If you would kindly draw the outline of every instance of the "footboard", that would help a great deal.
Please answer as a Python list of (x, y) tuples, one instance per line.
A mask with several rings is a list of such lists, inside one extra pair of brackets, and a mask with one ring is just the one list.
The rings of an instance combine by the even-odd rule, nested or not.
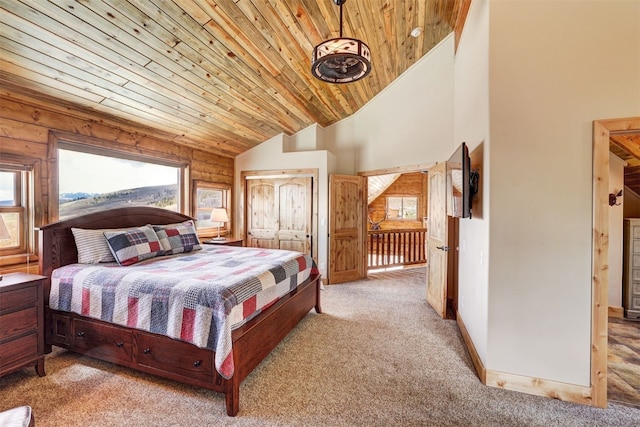
[(215, 353), (211, 350), (199, 348), (191, 344), (160, 335), (116, 325), (70, 313), (46, 309), (46, 345), (54, 345), (102, 360), (187, 384), (201, 387), (225, 394), (227, 415), (236, 416), (239, 410), (239, 385), (301, 320), (313, 307), (320, 314), (320, 275), (315, 275), (253, 319), (232, 333), (235, 375), (227, 381), (214, 368)]

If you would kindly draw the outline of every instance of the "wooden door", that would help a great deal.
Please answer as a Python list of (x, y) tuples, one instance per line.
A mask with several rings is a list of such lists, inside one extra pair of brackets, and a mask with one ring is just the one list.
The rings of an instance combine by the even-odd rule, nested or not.
[(428, 221), (427, 258), (428, 262), (427, 281), (427, 301), (441, 317), (446, 318), (447, 284), (448, 219), (446, 211), (446, 161), (429, 169), (428, 174), (429, 183), (428, 214)]
[(312, 180), (309, 176), (302, 178), (294, 178), (283, 180), (277, 180), (278, 218), (279, 231), (278, 235), (279, 245), (280, 249), (292, 250), (311, 255), (311, 243), (312, 203)]
[(328, 282), (334, 284), (364, 278), (366, 274), (365, 229), (365, 204), (366, 178), (359, 176), (336, 175), (332, 174), (329, 179), (329, 257)]
[(311, 255), (312, 192), (312, 177), (293, 177), (291, 178), (278, 178), (250, 179), (246, 181), (247, 207), (247, 223), (245, 239), (247, 246), (265, 248), (294, 250)]

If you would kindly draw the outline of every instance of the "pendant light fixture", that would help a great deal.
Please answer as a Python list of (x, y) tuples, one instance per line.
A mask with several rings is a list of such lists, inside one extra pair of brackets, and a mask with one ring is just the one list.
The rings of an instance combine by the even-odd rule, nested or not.
[(342, 36), (342, 26), (343, 20), (342, 7), (346, 0), (333, 0), (335, 4), (340, 7), (340, 34), (339, 38), (329, 39), (319, 44), (314, 48), (312, 58), (312, 65), (311, 69), (313, 76), (320, 80), (332, 83), (347, 83), (354, 82), (363, 78), (368, 75), (371, 70), (371, 56), (369, 48), (365, 43), (360, 40)]

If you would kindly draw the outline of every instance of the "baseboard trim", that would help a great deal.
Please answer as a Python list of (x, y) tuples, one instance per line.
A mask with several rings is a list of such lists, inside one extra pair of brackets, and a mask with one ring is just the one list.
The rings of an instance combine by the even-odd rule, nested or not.
[(589, 405), (593, 405), (591, 387), (580, 386), (554, 381), (496, 371), (485, 368), (470, 337), (460, 313), (458, 311), (456, 318), (457, 323), (477, 374), (481, 382), (485, 385), (492, 387), (499, 388), (571, 402)]
[(547, 397), (564, 401), (589, 405), (593, 405), (591, 394), (591, 387), (580, 386), (532, 377), (524, 376), (489, 370), (486, 370), (486, 381), (485, 385), (535, 395)]
[(486, 371), (481, 360), (473, 343), (469, 335), (463, 320), (459, 312), (456, 312), (456, 321), (468, 351), (477, 374), (480, 380), (484, 384), (486, 384)]
[(608, 309), (608, 317), (619, 318), (624, 318), (624, 309), (623, 307), (619, 307), (609, 306)]

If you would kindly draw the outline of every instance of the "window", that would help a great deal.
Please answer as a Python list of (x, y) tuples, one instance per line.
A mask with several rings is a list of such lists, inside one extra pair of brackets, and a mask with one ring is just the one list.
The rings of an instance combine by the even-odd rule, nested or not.
[(417, 220), (418, 197), (410, 196), (400, 196), (396, 197), (386, 197), (388, 217), (389, 220)]
[(180, 178), (182, 174), (182, 167), (159, 160), (152, 160), (114, 151), (87, 146), (66, 143), (58, 141), (58, 167), (59, 219), (107, 209), (129, 206), (153, 206), (175, 211), (180, 211)]
[(27, 167), (22, 166), (6, 165), (0, 164), (0, 215), (5, 225), (8, 236), (4, 238), (0, 237), (0, 256), (4, 256), (20, 254), (26, 254), (29, 250), (29, 244), (31, 237), (28, 231), (33, 228), (30, 224), (28, 205), (30, 185), (30, 172)]
[[(199, 232), (210, 232), (217, 231), (218, 223), (215, 223), (210, 220), (212, 209), (222, 207), (227, 209), (227, 213), (230, 219), (232, 218), (232, 213), (229, 209), (230, 205), (230, 187), (226, 185), (198, 181), (194, 181), (193, 185), (194, 197), (194, 213), (191, 215), (198, 220), (197, 227)], [(221, 232), (226, 232), (231, 229), (230, 223), (220, 224), (220, 228)]]

